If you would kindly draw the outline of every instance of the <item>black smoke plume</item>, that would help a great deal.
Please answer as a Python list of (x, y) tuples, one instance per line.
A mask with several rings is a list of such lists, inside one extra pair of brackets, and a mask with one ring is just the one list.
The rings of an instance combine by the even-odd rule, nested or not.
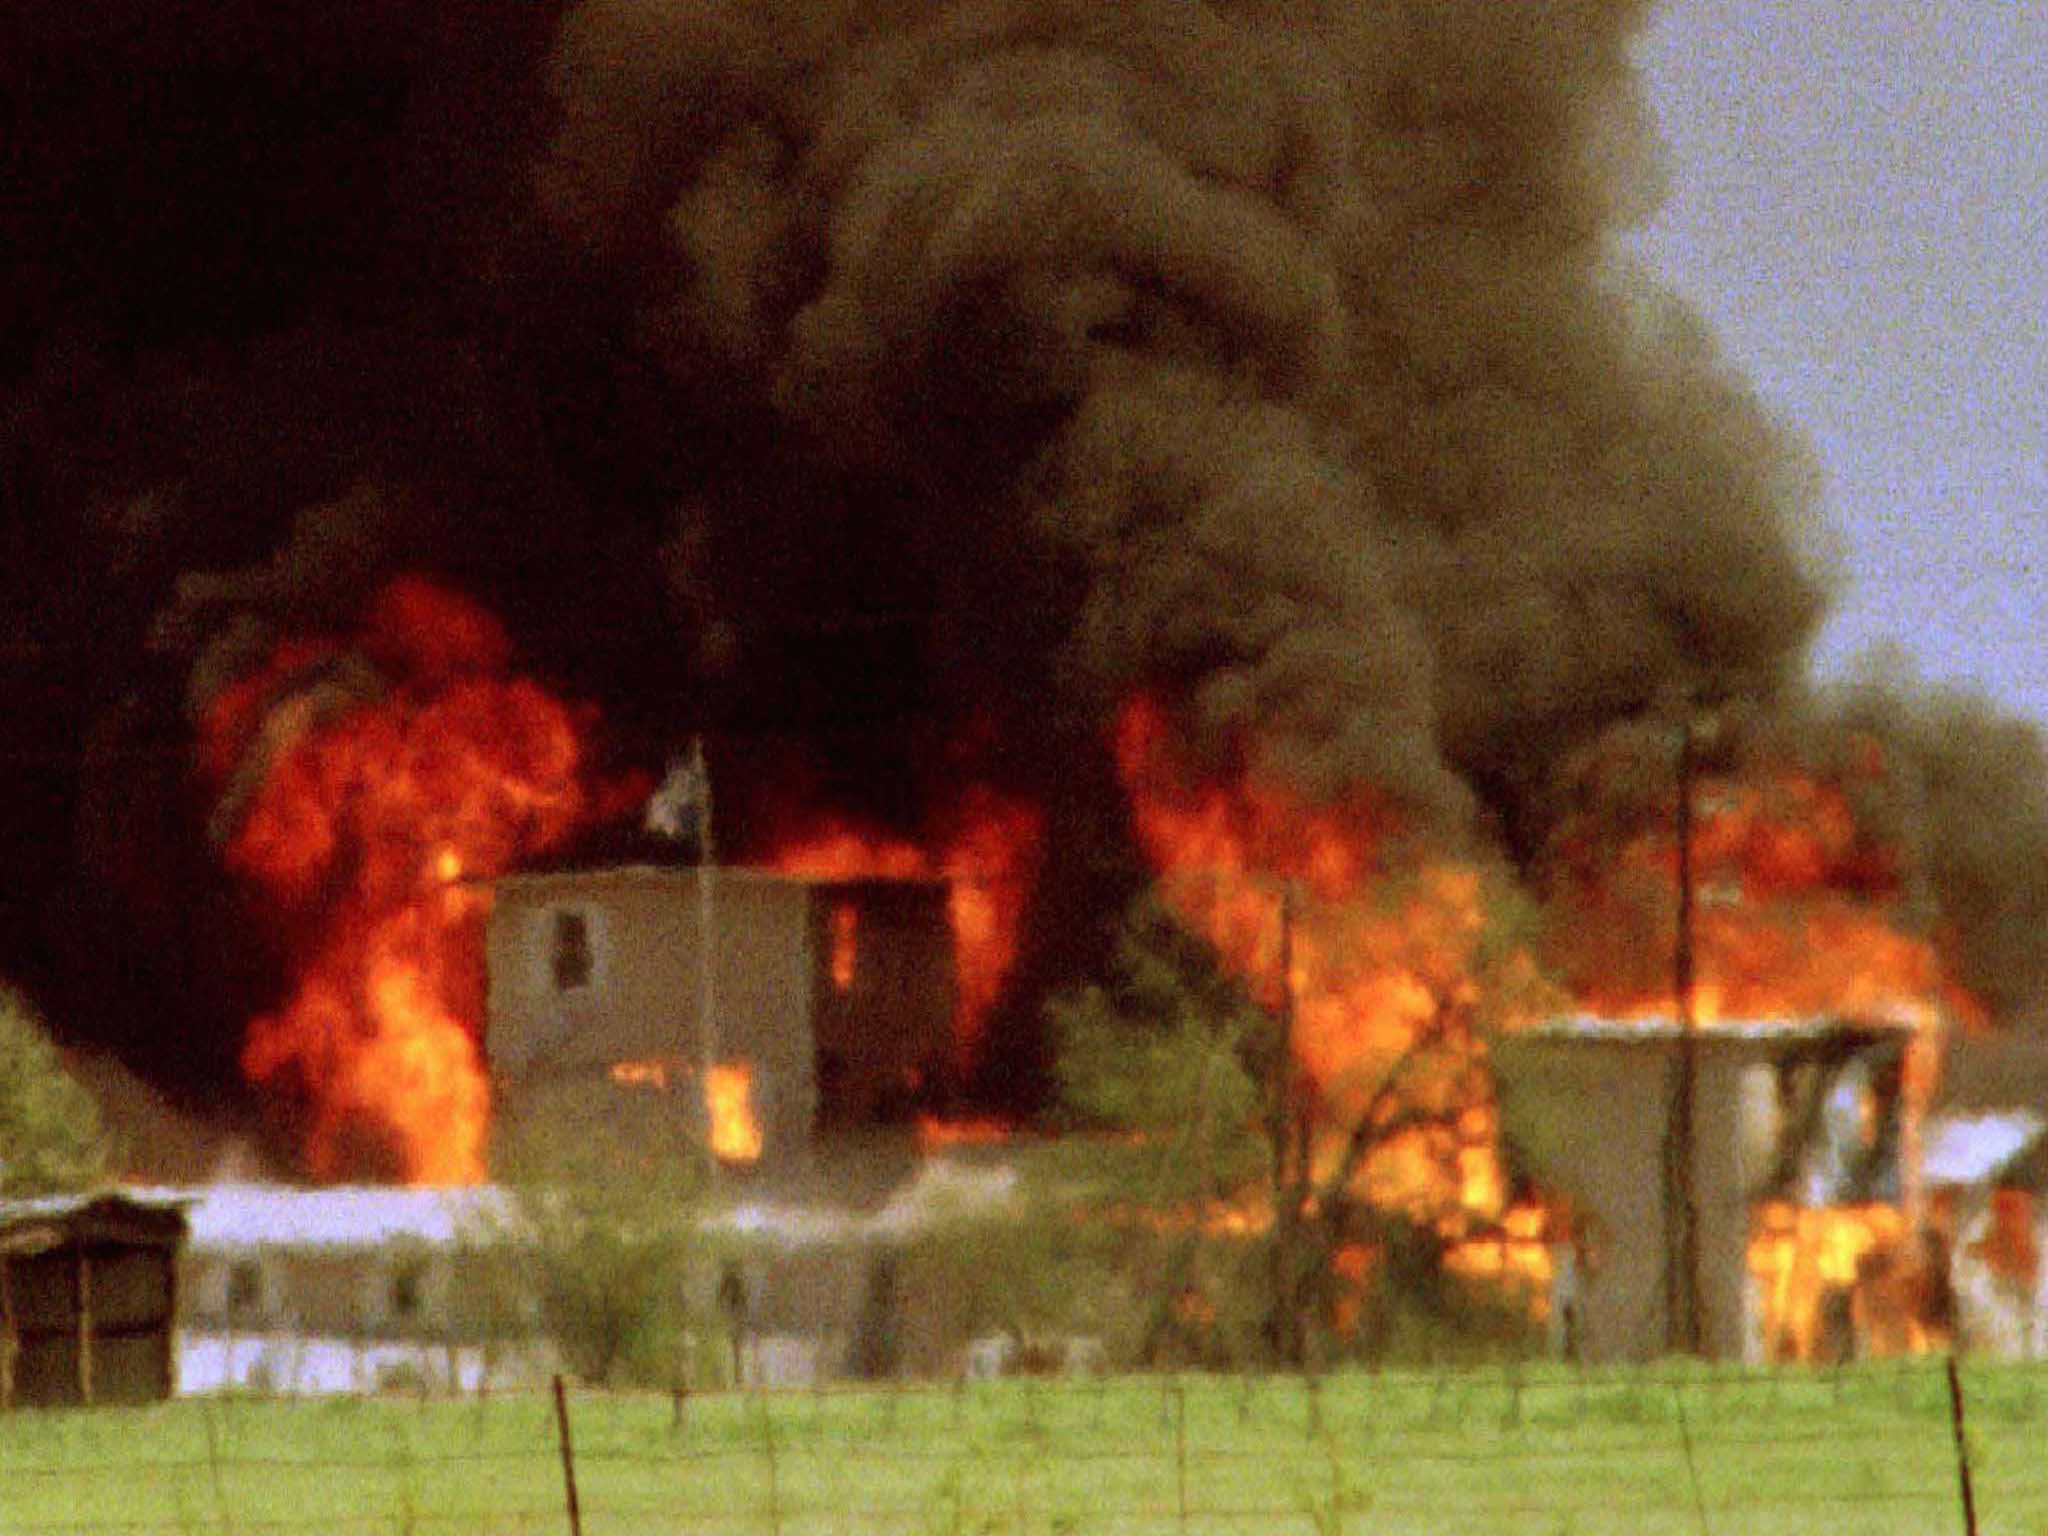
[[(1559, 766), (1680, 697), (1746, 700), (1799, 721), (1834, 719), (1899, 743), (1900, 823), (1979, 984), (2012, 1011), (2040, 990), (2047, 825), (2038, 737), (1945, 701), (1868, 689), (1823, 706), (1798, 681), (1828, 590), (1814, 466), (1681, 305), (1619, 251), (1615, 236), (1656, 206), (1658, 161), (1629, 47), (1649, 8), (1638, 0), (1177, 1), (609, 0), (489, 8), (437, 0), (16, 3), (0, 11), (0, 124), (16, 194), (0, 205), (0, 454), (11, 776), (4, 963), (58, 999), (58, 1017), (204, 1083), (224, 1083), (243, 1013), (275, 980), (233, 923), (188, 757), (195, 712), (278, 634), (341, 625), (385, 573), (422, 567), (478, 592), (556, 682), (603, 704), (624, 753), (650, 759), (706, 728), (744, 850), (752, 786), (794, 775), (903, 825), (960, 762), (1048, 806), (1045, 932), (1097, 931), (1135, 875), (1101, 741), (1109, 711), (1138, 688), (1165, 698), (1209, 753), (1244, 751), (1317, 794), (1371, 781), (1440, 832), (1534, 859), (1555, 817)], [(1025, 984), (1073, 962), (1043, 934)]]

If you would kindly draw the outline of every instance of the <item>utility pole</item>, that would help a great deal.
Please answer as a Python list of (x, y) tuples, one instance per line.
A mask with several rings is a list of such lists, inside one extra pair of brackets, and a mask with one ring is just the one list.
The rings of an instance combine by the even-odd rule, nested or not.
[[(692, 738), (689, 774), (697, 795), (696, 818), (698, 837), (698, 884), (700, 941), (699, 1054), (699, 1095), (707, 1095), (719, 1048), (716, 1009), (716, 970), (718, 951), (714, 923), (714, 860), (712, 788), (704, 755), (702, 736)], [(710, 1111), (708, 1097), (700, 1107), (707, 1120)]]
[(1292, 881), (1281, 882), (1279, 932), (1280, 997), (1277, 1024), (1278, 1039), (1272, 1054), (1268, 1130), (1271, 1147), (1274, 1215), (1269, 1263), (1270, 1287), (1269, 1343), (1279, 1363), (1298, 1363), (1302, 1354), (1297, 1232), (1310, 1175), (1305, 1116), (1294, 1060), (1294, 894)]
[(1675, 818), (1677, 905), (1673, 979), (1678, 1039), (1678, 1062), (1667, 1149), (1666, 1230), (1667, 1346), (1675, 1352), (1695, 1356), (1705, 1353), (1705, 1332), (1699, 1272), (1699, 1207), (1694, 1175), (1698, 1048), (1695, 990), (1693, 855), (1693, 792), (1697, 769), (1691, 696), (1682, 705), (1677, 772), (1677, 798)]

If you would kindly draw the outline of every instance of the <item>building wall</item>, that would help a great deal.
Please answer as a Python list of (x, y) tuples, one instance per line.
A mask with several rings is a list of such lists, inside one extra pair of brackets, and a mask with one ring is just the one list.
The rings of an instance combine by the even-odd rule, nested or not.
[[(1501, 1041), (1496, 1048), (1505, 1123), (1519, 1159), (1542, 1186), (1571, 1200), (1579, 1220), (1586, 1262), (1570, 1267), (1576, 1282), (1568, 1345), (1585, 1359), (1640, 1361), (1669, 1351), (1666, 1138), (1680, 1070), (1678, 1040), (1541, 1036)], [(1761, 1042), (1701, 1035), (1696, 1062), (1692, 1183), (1697, 1209), (1698, 1268), (1703, 1344), (1715, 1358), (1742, 1358), (1749, 1333), (1747, 1255), (1751, 1190), (1764, 1169), (1754, 1133), (1757, 1067), (1771, 1065), (1772, 1049)]]
[[(489, 985), (487, 1052), (505, 1113), (518, 1114), (522, 1096), (560, 1094), (617, 1098), (632, 1113), (647, 1113), (651, 1102), (701, 1126), (701, 1090), (659, 1096), (608, 1093), (610, 1067), (621, 1062), (648, 1064), (670, 1074), (671, 1083), (693, 1083), (704, 1050), (703, 921), (696, 871), (633, 867), (517, 878), (501, 882), (486, 938)], [(801, 883), (722, 870), (712, 877), (712, 924), (715, 937), (710, 1054), (715, 1062), (745, 1060), (753, 1067), (754, 1108), (771, 1154), (802, 1147), (816, 1112), (811, 1023), (814, 964), (810, 894)], [(558, 970), (567, 922), (580, 923), (588, 953), (587, 974), (565, 976)]]
[[(712, 966), (710, 1056), (715, 1063), (745, 1062), (751, 1070), (752, 1102), (769, 1162), (799, 1156), (816, 1127), (860, 1126), (899, 1117), (950, 1061), (956, 981), (947, 888), (940, 883), (876, 880), (813, 882), (742, 870), (718, 870), (711, 877)], [(503, 1121), (532, 1116), (557, 1123), (644, 1123), (644, 1144), (657, 1145), (671, 1117), (702, 1133), (700, 1078), (705, 1018), (703, 892), (696, 869), (631, 867), (511, 878), (500, 883), (487, 938), (489, 977), (487, 1048)], [(619, 1063), (632, 1063), (629, 1084), (611, 1075)]]
[(956, 984), (946, 887), (935, 884), (873, 881), (812, 886), (809, 905), (810, 946), (817, 959), (812, 978), (812, 1007), (821, 1121), (828, 1125), (863, 1124), (892, 1118), (946, 1066), (952, 1051), (951, 1020)]
[[(552, 1349), (540, 1335), (538, 1305), (529, 1264), (517, 1246), (478, 1239), (452, 1243), (403, 1238), (298, 1247), (283, 1239), (219, 1249), (187, 1249), (180, 1262), (177, 1390), (184, 1393), (237, 1389), (286, 1393), (364, 1392), (394, 1389), (468, 1390), (533, 1384), (557, 1366)], [(306, 1191), (308, 1203), (320, 1200), (323, 1192)]]

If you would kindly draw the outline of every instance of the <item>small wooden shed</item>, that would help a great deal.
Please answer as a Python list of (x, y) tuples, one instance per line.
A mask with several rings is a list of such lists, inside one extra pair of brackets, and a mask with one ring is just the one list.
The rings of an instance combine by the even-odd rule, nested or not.
[(14, 1407), (144, 1403), (168, 1398), (175, 1388), (176, 1261), (187, 1232), (185, 1202), (173, 1197), (109, 1193), (0, 1201), (0, 1412)]

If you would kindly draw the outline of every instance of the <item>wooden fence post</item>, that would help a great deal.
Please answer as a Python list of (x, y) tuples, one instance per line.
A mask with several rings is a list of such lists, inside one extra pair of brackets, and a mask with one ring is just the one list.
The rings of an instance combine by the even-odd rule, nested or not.
[(90, 1407), (94, 1401), (93, 1354), (93, 1309), (91, 1273), (87, 1249), (82, 1236), (77, 1241), (75, 1254), (76, 1320), (77, 1358), (76, 1364), (77, 1383), (81, 1404)]
[(566, 1508), (571, 1536), (581, 1536), (580, 1508), (575, 1473), (572, 1437), (565, 1389), (563, 1377), (558, 1373), (553, 1376), (553, 1397), (564, 1480)]
[(782, 1514), (780, 1506), (778, 1454), (766, 1395), (757, 1393), (756, 1400), (759, 1409), (762, 1440), (768, 1475), (768, 1508), (770, 1527), (775, 1536), (782, 1536)]
[(1966, 1536), (1977, 1536), (1978, 1529), (1975, 1512), (1969, 1457), (1965, 1429), (1963, 1394), (1955, 1358), (1952, 1353), (1946, 1360), (1946, 1375), (1950, 1401), (1952, 1430), (1957, 1460), (1960, 1496)]
[(1175, 1411), (1176, 1488), (1178, 1529), (1184, 1536), (1189, 1524), (1186, 1401), (1184, 1384), (1176, 1377), (1173, 1384)]
[(222, 1473), (222, 1461), (215, 1415), (216, 1399), (208, 1399), (202, 1417), (207, 1446), (209, 1477), (222, 1531), (233, 1533), (233, 1516), (225, 1491)]
[(1682, 1394), (1683, 1384), (1675, 1378), (1671, 1382), (1672, 1395), (1688, 1476), (1691, 1495), (1701, 1535), (1710, 1536), (1710, 1527), (1698, 1476), (1694, 1448)]
[(10, 1411), (13, 1405), (14, 1360), (18, 1347), (9, 1273), (9, 1261), (5, 1254), (0, 1254), (0, 1412)]

